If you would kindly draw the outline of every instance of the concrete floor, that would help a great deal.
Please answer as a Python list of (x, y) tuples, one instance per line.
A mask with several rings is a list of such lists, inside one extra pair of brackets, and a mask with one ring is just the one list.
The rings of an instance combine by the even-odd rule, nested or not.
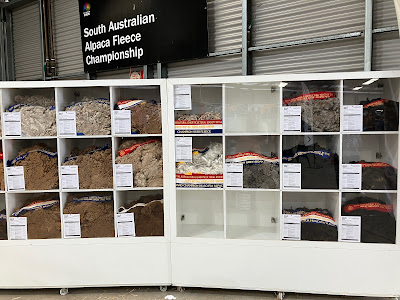
[[(0, 300), (45, 300), (49, 299), (68, 300), (139, 300), (164, 300), (167, 295), (172, 295), (178, 300), (239, 300), (276, 299), (275, 293), (267, 292), (248, 291), (226, 290), (210, 289), (188, 288), (183, 292), (179, 292), (174, 288), (170, 287), (167, 292), (160, 292), (158, 288), (152, 287), (140, 287), (130, 288), (124, 287), (122, 288), (98, 288), (70, 289), (68, 295), (64, 296), (59, 296), (59, 289), (37, 290), (6, 290), (0, 291)], [(294, 294), (288, 293), (283, 300), (292, 300), (296, 299), (301, 300), (352, 300), (365, 299), (372, 300), (378, 298), (349, 297), (333, 296), (298, 294)]]

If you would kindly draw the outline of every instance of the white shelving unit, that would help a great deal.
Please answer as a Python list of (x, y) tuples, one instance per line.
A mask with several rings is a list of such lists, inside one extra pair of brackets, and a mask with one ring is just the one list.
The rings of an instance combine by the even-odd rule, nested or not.
[[(17, 94), (54, 94), (56, 111), (61, 111), (88, 91), (91, 96), (110, 98), (110, 115), (118, 100), (132, 98), (151, 98), (162, 105), (162, 134), (108, 135), (60, 137), (8, 137), (2, 136), (3, 166), (22, 149), (39, 141), (44, 141), (58, 150), (58, 168), (76, 145), (81, 148), (109, 143), (112, 149), (113, 172), (115, 176), (115, 161), (122, 139), (133, 137), (140, 138), (155, 137), (163, 141), (163, 187), (136, 187), (127, 190), (114, 187), (85, 190), (62, 190), (58, 188), (48, 191), (0, 191), (0, 210), (5, 208), (8, 216), (32, 195), (49, 192), (59, 196), (61, 218), (68, 195), (83, 192), (108, 192), (113, 194), (114, 216), (120, 207), (145, 195), (163, 193), (164, 215), (164, 236), (118, 238), (114, 221), (115, 237), (106, 238), (5, 240), (0, 242), (0, 254), (3, 259), (0, 288), (65, 288), (95, 286), (161, 286), (204, 287), (326, 294), (400, 297), (400, 235), (396, 234), (396, 244), (307, 241), (289, 241), (281, 239), (282, 210), (304, 205), (329, 209), (339, 225), (343, 202), (362, 194), (384, 200), (393, 205), (395, 218), (399, 220), (399, 190), (362, 190), (357, 192), (344, 190), (340, 178), (336, 188), (287, 190), (282, 185), (282, 152), (310, 137), (337, 152), (339, 175), (343, 164), (355, 160), (376, 160), (377, 154), (380, 160), (399, 168), (398, 150), (399, 146), (398, 130), (349, 133), (343, 131), (343, 105), (358, 104), (363, 94), (352, 95), (352, 86), (359, 85), (372, 78), (381, 78), (375, 83), (376, 91), (383, 86), (390, 87), (378, 95), (369, 91), (375, 98), (384, 97), (399, 101), (399, 89), (400, 71), (387, 72), (369, 72), (257, 76), (158, 80), (61, 81), (47, 82), (0, 82), (1, 108), (3, 113)], [(276, 189), (266, 188), (176, 188), (175, 138), (179, 136), (192, 136), (194, 147), (205, 147), (215, 140), (223, 145), (223, 157), (244, 151), (249, 147), (266, 155), (277, 154), (280, 168), (279, 185)], [(281, 109), (285, 83), (315, 82), (334, 81), (333, 89), (340, 101), (341, 121), (339, 130), (335, 132), (283, 132)], [(211, 110), (222, 114), (222, 133), (193, 134), (175, 134), (174, 85), (192, 84), (193, 110), (179, 113), (204, 113)], [(360, 141), (348, 148), (349, 141)], [(396, 232), (400, 230), (399, 222), (396, 222)]]
[[(193, 136), (193, 142), (207, 144), (212, 136), (223, 141), (223, 156), (258, 149), (259, 153), (275, 153), (279, 156), (280, 174), (280, 187), (276, 189), (186, 188), (171, 188), (171, 229), (172, 283), (177, 286), (264, 290), (280, 292), (290, 292), (391, 297), (400, 295), (398, 284), (400, 261), (400, 235), (396, 234), (396, 244), (355, 243), (314, 241), (290, 241), (281, 239), (281, 219), (282, 209), (302, 207), (328, 209), (337, 223), (338, 233), (343, 202), (361, 194), (393, 204), (395, 219), (399, 219), (397, 204), (399, 200), (398, 190), (363, 190), (355, 192), (342, 189), (341, 175), (335, 185), (324, 189), (310, 187), (298, 190), (287, 190), (282, 187), (282, 151), (310, 139), (337, 154), (337, 172), (341, 174), (342, 164), (360, 160), (384, 162), (399, 168), (398, 152), (399, 146), (398, 131), (368, 131), (349, 133), (343, 131), (343, 105), (356, 105), (365, 97), (384, 97), (399, 102), (400, 72), (356, 72), (350, 73), (279, 75), (217, 78), (177, 79), (168, 80), (169, 114), (170, 136), (174, 134), (173, 120), (176, 115), (173, 102), (175, 85), (190, 85), (203, 91), (212, 86), (221, 86), (219, 101), (223, 116), (223, 134), (178, 134), (174, 136)], [(322, 92), (328, 85), (340, 102), (340, 126), (336, 132), (283, 132), (281, 111), (286, 83), (302, 88), (301, 82), (319, 84)], [(367, 86), (368, 93), (359, 90), (354, 96), (352, 88), (372, 78), (381, 78), (371, 86)], [(175, 168), (175, 146), (170, 142), (169, 167), (172, 175)], [(175, 176), (170, 176), (169, 186), (175, 186)], [(211, 102), (216, 103), (215, 89)], [(396, 222), (396, 232), (400, 231), (399, 222)], [(193, 107), (197, 105), (193, 97)], [(309, 93), (303, 88), (303, 94)], [(203, 103), (207, 101), (203, 96)]]
[[(164, 166), (164, 187), (146, 187), (120, 190), (115, 188), (112, 181), (109, 188), (66, 190), (57, 189), (41, 191), (2, 191), (0, 197), (0, 210), (5, 208), (8, 217), (28, 199), (32, 199), (42, 193), (51, 193), (60, 198), (60, 219), (69, 194), (99, 192), (107, 192), (113, 196), (114, 216), (118, 213), (119, 207), (143, 196), (151, 194), (163, 194), (164, 216), (164, 236), (134, 237), (117, 238), (117, 224), (114, 217), (114, 229), (115, 237), (99, 238), (64, 239), (61, 231), (59, 239), (32, 239), (24, 240), (0, 240), (0, 254), (4, 261), (0, 282), (0, 288), (65, 288), (95, 286), (167, 286), (171, 284), (170, 261), (170, 236), (168, 168)], [(81, 149), (94, 145), (99, 146), (109, 144), (113, 151), (113, 170), (119, 140), (123, 138), (136, 137), (134, 138), (157, 137), (168, 142), (166, 80), (112, 80), (108, 81), (73, 81), (51, 82), (4, 82), (0, 84), (2, 112), (13, 102), (15, 95), (43, 95), (54, 98), (56, 111), (63, 111), (65, 107), (88, 96), (110, 99), (110, 115), (118, 100), (133, 99), (155, 100), (163, 106), (162, 114), (163, 132), (159, 134), (72, 136), (37, 137), (4, 137), (3, 131), (2, 146), (4, 156), (3, 163), (6, 168), (7, 161), (15, 158), (18, 151), (42, 141), (57, 150), (59, 175), (61, 177), (60, 166), (66, 157), (70, 156), (72, 148), (77, 147)], [(168, 146), (163, 143), (163, 159), (165, 163), (168, 159)], [(17, 271), (23, 269), (23, 273)]]

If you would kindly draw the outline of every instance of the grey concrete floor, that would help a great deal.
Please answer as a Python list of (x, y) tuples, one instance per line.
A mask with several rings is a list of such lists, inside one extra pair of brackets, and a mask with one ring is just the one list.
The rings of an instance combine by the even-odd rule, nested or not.
[[(167, 292), (160, 292), (158, 288), (154, 287), (124, 287), (120, 288), (96, 288), (70, 289), (68, 295), (64, 296), (59, 296), (59, 289), (35, 290), (0, 290), (0, 300), (45, 300), (49, 299), (68, 300), (143, 300), (164, 300), (167, 295), (172, 295), (178, 300), (238, 300), (277, 299), (273, 292), (244, 291), (230, 290), (188, 288), (183, 292), (178, 292), (174, 287), (169, 287)], [(300, 294), (287, 293), (284, 300), (292, 300), (296, 299), (301, 300), (354, 300), (365, 299), (371, 300), (379, 298), (348, 297)]]

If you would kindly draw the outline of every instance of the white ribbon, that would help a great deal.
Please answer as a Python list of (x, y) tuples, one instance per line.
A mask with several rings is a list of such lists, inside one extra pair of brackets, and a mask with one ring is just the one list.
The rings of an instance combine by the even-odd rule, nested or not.
[(145, 207), (145, 206), (155, 202), (159, 202), (163, 203), (163, 199), (159, 200), (154, 200), (150, 202), (145, 204), (146, 203), (138, 203), (127, 209), (124, 207), (123, 206), (119, 207), (118, 212), (121, 213), (126, 213), (132, 209), (134, 209), (136, 207)]

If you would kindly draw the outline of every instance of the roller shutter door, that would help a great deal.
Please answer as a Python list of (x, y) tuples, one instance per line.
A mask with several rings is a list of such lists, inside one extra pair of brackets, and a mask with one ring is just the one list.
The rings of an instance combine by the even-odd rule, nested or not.
[(242, 11), (242, 0), (207, 0), (208, 17), (209, 45), (210, 53), (235, 49), (240, 49), (242, 41), (241, 37)]
[(84, 72), (81, 43), (80, 21), (79, 14), (79, 5), (78, 0), (53, 0), (53, 37), (57, 69), (57, 75), (61, 76), (65, 76)]
[(43, 69), (42, 55), (41, 34), (39, 8), (38, 2), (35, 1), (31, 3), (17, 8), (12, 11), (13, 45), (14, 58), (15, 78), (17, 80), (42, 80), (42, 67)]
[(392, 33), (374, 34), (373, 55), (373, 70), (400, 70), (400, 40), (398, 32), (390, 32)]
[(253, 54), (253, 68), (254, 74), (294, 73), (323, 72), (335, 72), (362, 71), (364, 59), (364, 42), (363, 38), (352, 38), (348, 39), (327, 42), (310, 44), (308, 45), (279, 48), (266, 51), (258, 51)]
[(253, 21), (252, 32), (253, 46), (259, 46), (298, 40), (326, 36), (341, 34), (351, 32), (364, 30), (364, 22), (365, 0), (330, 1), (310, 0), (301, 0), (297, 1), (289, 0), (253, 0), (252, 7)]
[(393, 0), (374, 0), (373, 15), (373, 27), (374, 29), (388, 27), (397, 25), (397, 21), (395, 8)]
[(229, 56), (214, 57), (208, 58), (188, 61), (171, 64), (168, 65), (168, 77), (171, 78), (194, 77), (222, 76), (241, 76), (241, 55), (231, 55)]
[[(374, 34), (373, 41), (373, 51), (372, 66), (373, 70), (396, 70), (400, 69), (400, 43), (399, 32), (378, 33)], [(374, 19), (373, 24), (375, 29), (396, 26), (398, 26), (395, 8), (393, 0), (374, 0)]]

